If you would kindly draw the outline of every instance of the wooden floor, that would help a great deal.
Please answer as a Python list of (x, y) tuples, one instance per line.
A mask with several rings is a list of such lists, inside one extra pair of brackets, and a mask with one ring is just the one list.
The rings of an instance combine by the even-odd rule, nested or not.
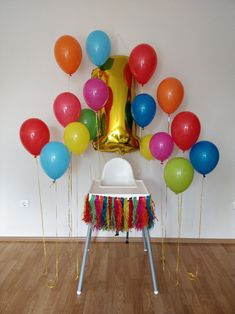
[[(176, 286), (175, 264), (176, 260), (176, 244), (166, 244), (167, 257), (166, 261), (167, 269), (163, 272), (160, 260), (161, 245), (156, 243), (153, 244), (153, 252), (157, 275), (159, 294), (155, 296), (152, 292), (151, 280), (147, 253), (143, 251), (142, 243), (131, 243), (127, 245), (123, 243), (92, 243), (88, 256), (83, 292), (81, 296), (76, 295), (77, 282), (73, 278), (76, 266), (75, 257), (70, 258), (74, 251), (73, 245), (69, 243), (61, 243), (60, 251), (59, 282), (55, 289), (48, 289), (46, 278), (42, 275), (43, 267), (43, 252), (41, 243), (2, 243), (0, 245), (0, 313), (14, 313), (18, 314), (29, 313), (81, 313), (90, 314), (137, 313), (196, 314), (224, 314), (235, 314), (235, 245), (199, 244), (182, 244), (180, 248), (180, 285)], [(50, 274), (53, 279), (54, 272), (54, 250), (55, 244), (51, 243), (48, 247), (50, 264)], [(198, 278), (195, 282), (188, 279), (187, 271), (192, 271), (198, 263), (199, 271)], [(79, 243), (79, 265), (81, 262), (83, 244)]]

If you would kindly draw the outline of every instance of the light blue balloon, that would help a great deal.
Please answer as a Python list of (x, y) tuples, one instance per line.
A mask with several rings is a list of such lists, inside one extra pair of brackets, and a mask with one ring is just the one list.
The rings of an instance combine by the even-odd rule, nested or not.
[(55, 180), (59, 178), (65, 173), (69, 166), (70, 160), (70, 154), (67, 148), (63, 143), (59, 142), (50, 142), (44, 146), (40, 154), (40, 162), (43, 169), (48, 176), (54, 180)]
[(99, 67), (103, 65), (106, 62), (110, 55), (111, 49), (111, 43), (109, 38), (106, 33), (100, 30), (95, 30), (88, 35), (86, 42), (86, 51), (88, 55), (88, 56), (92, 63)]

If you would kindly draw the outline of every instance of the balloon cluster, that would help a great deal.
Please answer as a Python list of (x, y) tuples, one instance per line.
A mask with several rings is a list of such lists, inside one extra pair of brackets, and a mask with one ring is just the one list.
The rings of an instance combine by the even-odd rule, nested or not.
[[(99, 124), (97, 119), (96, 112), (104, 106), (108, 98), (109, 91), (107, 85), (101, 80), (97, 78), (92, 78), (87, 81), (84, 86), (83, 91), (84, 98), (87, 104), (92, 109), (81, 109), (81, 104), (77, 96), (70, 92), (62, 92), (55, 98), (53, 106), (54, 114), (58, 121), (64, 128), (64, 143), (52, 141), (50, 141), (50, 132), (48, 127), (42, 120), (35, 118), (28, 119), (21, 125), (20, 132), (20, 138), (23, 145), (34, 157), (40, 156), (40, 162), (43, 169), (47, 175), (55, 181), (63, 175), (69, 166), (71, 154), (81, 155), (87, 149), (89, 142), (95, 138), (98, 132)], [(54, 47), (54, 55), (58, 64), (63, 71), (70, 76), (74, 74), (78, 69), (81, 63), (82, 57), (82, 50), (78, 41), (74, 37), (67, 35), (63, 35), (57, 40)], [(110, 41), (107, 35), (102, 31), (95, 31), (89, 34), (86, 43), (86, 49), (89, 57), (96, 66), (100, 66), (108, 59), (110, 52)]]
[[(204, 176), (211, 172), (216, 166), (219, 160), (219, 152), (215, 144), (208, 141), (203, 141), (197, 142), (200, 134), (201, 128), (200, 122), (197, 116), (193, 112), (185, 111), (177, 114), (174, 118), (171, 124), (170, 132), (159, 132), (153, 135), (150, 134), (142, 138), (140, 144), (140, 152), (146, 159), (150, 160), (155, 158), (162, 163), (167, 160), (168, 160), (164, 169), (164, 178), (167, 186), (175, 193), (181, 193), (189, 187), (194, 177), (194, 169)], [(157, 91), (157, 99), (159, 104), (163, 111), (169, 115), (176, 111), (182, 102), (184, 94), (184, 89), (182, 84), (177, 78), (167, 78), (159, 84)], [(184, 152), (190, 149), (189, 160), (183, 157), (176, 157), (169, 160), (173, 152), (174, 144), (181, 150)], [(168, 120), (170, 123), (170, 116)]]
[[(50, 141), (50, 131), (44, 121), (34, 118), (26, 120), (22, 125), (20, 131), (21, 142), (28, 151), (36, 157), (40, 155), (40, 161), (43, 169), (50, 178), (56, 180), (64, 174), (70, 163), (70, 152), (80, 156), (88, 147), (90, 140), (95, 140), (100, 132), (100, 124), (97, 113), (102, 111), (105, 106), (111, 115), (106, 117), (106, 128), (112, 129), (110, 135), (106, 135), (103, 151), (118, 151), (124, 153), (137, 148), (138, 142), (134, 135), (131, 143), (130, 136), (126, 130), (132, 130), (126, 125), (129, 120), (128, 111), (137, 125), (143, 128), (151, 123), (157, 111), (156, 101), (152, 96), (146, 93), (142, 93), (136, 96), (131, 100), (124, 95), (116, 87), (127, 88), (127, 95), (130, 95), (133, 79), (143, 86), (150, 80), (156, 70), (158, 59), (154, 48), (144, 43), (138, 45), (132, 49), (127, 65), (121, 58), (119, 66), (115, 57), (110, 58), (111, 48), (111, 43), (107, 33), (96, 29), (88, 35), (86, 42), (86, 51), (90, 60), (100, 71), (98, 77), (93, 77), (87, 80), (83, 87), (83, 96), (88, 108), (82, 110), (80, 100), (72, 92), (62, 92), (55, 98), (53, 106), (54, 114), (58, 121), (64, 128), (64, 143)], [(148, 135), (140, 139), (140, 152), (147, 160), (155, 158), (162, 163), (171, 157), (175, 143), (183, 151), (190, 149), (190, 161), (185, 158), (174, 158), (168, 161), (165, 167), (164, 175), (167, 186), (176, 193), (181, 193), (189, 186), (193, 179), (194, 169), (204, 176), (213, 170), (219, 161), (219, 151), (213, 143), (206, 141), (196, 143), (199, 137), (201, 127), (199, 119), (194, 113), (185, 111), (175, 115), (171, 125), (171, 132), (159, 132), (153, 135)], [(54, 56), (60, 68), (71, 77), (78, 69), (82, 60), (82, 50), (78, 41), (70, 35), (64, 35), (57, 40), (54, 47)], [(175, 112), (181, 104), (184, 96), (184, 87), (178, 79), (170, 77), (163, 80), (158, 86), (156, 96), (157, 101), (162, 110), (169, 115)], [(125, 84), (121, 81), (114, 88), (101, 78), (103, 74), (108, 77), (104, 68), (108, 68), (111, 83), (125, 78)], [(113, 103), (114, 98), (119, 99), (123, 97), (125, 104)], [(119, 116), (113, 117), (113, 113)], [(105, 145), (110, 141), (110, 145)]]

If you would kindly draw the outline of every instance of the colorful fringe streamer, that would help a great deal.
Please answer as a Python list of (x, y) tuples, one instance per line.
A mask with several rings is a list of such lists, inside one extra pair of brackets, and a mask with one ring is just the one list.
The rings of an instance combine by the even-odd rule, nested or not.
[(90, 198), (88, 193), (85, 200), (84, 213), (83, 219), (85, 223), (91, 224), (97, 229), (101, 230), (123, 231), (127, 231), (133, 228), (140, 230), (144, 229), (145, 227), (152, 228), (154, 224), (154, 219), (156, 218), (154, 214), (154, 203), (152, 200), (150, 195), (146, 197), (123, 198), (106, 196), (93, 195), (92, 194)]

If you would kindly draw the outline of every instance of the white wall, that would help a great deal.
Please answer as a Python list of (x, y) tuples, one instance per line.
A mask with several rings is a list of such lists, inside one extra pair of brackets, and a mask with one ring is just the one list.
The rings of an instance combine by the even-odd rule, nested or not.
[[(35, 160), (25, 151), (20, 142), (18, 134), (22, 122), (29, 117), (37, 117), (43, 119), (50, 127), (53, 140), (61, 140), (63, 131), (53, 115), (52, 107), (54, 98), (69, 87), (67, 76), (58, 68), (53, 55), (53, 49), (56, 39), (64, 34), (70, 34), (76, 37), (82, 45), (84, 54), (82, 64), (77, 73), (71, 78), (70, 91), (77, 94), (85, 108), (82, 92), (83, 83), (90, 77), (92, 66), (86, 55), (84, 47), (86, 38), (92, 30), (101, 29), (107, 32), (112, 41), (112, 53), (128, 55), (133, 47), (139, 43), (146, 42), (154, 46), (158, 54), (159, 62), (156, 73), (144, 89), (155, 97), (156, 87), (162, 79), (168, 76), (176, 76), (183, 82), (185, 89), (185, 98), (180, 110), (194, 111), (200, 119), (202, 127), (201, 139), (211, 140), (218, 146), (221, 156), (219, 165), (206, 179), (204, 198), (202, 229), (202, 237), (235, 238), (235, 210), (232, 210), (231, 203), (235, 198), (235, 143), (234, 139), (235, 95), (235, 2), (231, 0), (220, 1), (216, 0), (195, 1), (191, 0), (114, 1), (106, 0), (93, 1), (23, 0), (1, 0), (0, 5), (0, 147), (0, 236), (41, 236), (41, 231)], [(84, 195), (89, 187), (91, 178), (99, 176), (99, 166), (114, 155), (104, 154), (99, 162), (98, 154), (91, 149), (78, 162), (78, 175), (79, 215), (73, 204), (74, 220), (79, 216), (78, 233), (74, 222), (74, 235), (84, 236), (87, 228), (81, 221), (81, 215)], [(193, 185), (184, 193), (182, 237), (198, 237), (198, 227), (201, 177), (196, 174)], [(159, 218), (161, 178), (158, 161), (147, 162), (137, 152), (124, 156), (134, 165), (136, 177), (145, 179), (157, 205), (157, 214)], [(51, 183), (41, 170), (42, 194), (45, 213), (46, 235), (55, 236), (55, 201), (53, 191), (49, 186)], [(58, 181), (59, 235), (63, 236), (68, 235), (67, 218), (67, 176)], [(168, 198), (167, 223), (167, 236), (177, 237), (177, 198), (169, 191)], [(166, 116), (160, 111), (150, 126), (146, 128), (145, 133), (160, 131), (166, 128)], [(25, 209), (20, 208), (19, 199), (29, 199), (31, 206)], [(161, 236), (161, 224), (157, 223), (152, 233), (153, 236)], [(99, 235), (106, 235), (100, 231)]]

